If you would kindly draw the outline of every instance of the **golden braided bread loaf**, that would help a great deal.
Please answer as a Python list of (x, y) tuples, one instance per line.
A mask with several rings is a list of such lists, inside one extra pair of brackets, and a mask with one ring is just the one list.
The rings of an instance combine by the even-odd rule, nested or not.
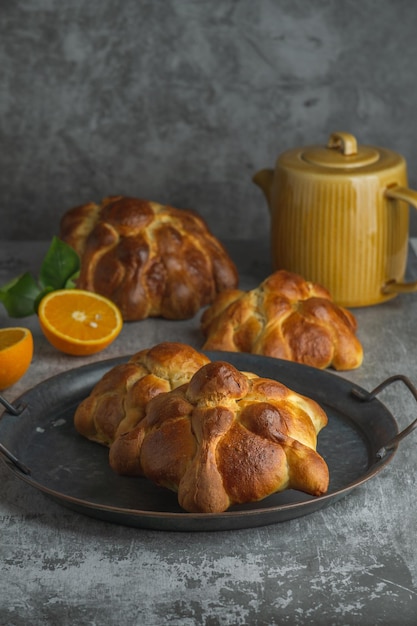
[(136, 428), (116, 439), (110, 449), (109, 459), (112, 470), (124, 475), (143, 475), (157, 484), (178, 492), (178, 500), (181, 507), (190, 512), (216, 513), (224, 511), (234, 504), (260, 500), (276, 492), (291, 488), (317, 496), (326, 492), (329, 480), (328, 466), (316, 450), (317, 434), (327, 423), (327, 416), (316, 402), (298, 394), (276, 381), (241, 372), (228, 363), (217, 361), (205, 365), (195, 373), (190, 382), (170, 392), (160, 394), (149, 402), (145, 417)]
[(120, 196), (105, 198), (100, 204), (91, 203), (71, 209), (63, 215), (60, 227), (60, 238), (77, 251), (81, 259), (81, 269), (77, 287), (105, 295), (120, 307), (124, 320), (138, 320), (150, 317), (162, 317), (170, 319), (186, 319), (196, 314), (200, 308), (212, 302), (217, 293), (227, 288), (236, 288), (238, 281), (237, 269), (221, 243), (212, 235), (202, 218), (191, 210), (182, 210), (148, 201)]
[(139, 352), (132, 356), (128, 362), (116, 366), (109, 370), (95, 386), (88, 397), (79, 404), (74, 416), (74, 424), (77, 431), (86, 438), (109, 446), (118, 435), (135, 427), (144, 417), (146, 406), (150, 399), (162, 392), (167, 392), (187, 382), (198, 369), (209, 362), (208, 358), (187, 345), (173, 342), (165, 342)]
[(308, 282), (296, 274), (281, 270), (271, 275), (256, 288), (247, 292), (235, 289), (222, 292), (204, 312), (201, 321), (201, 327), (206, 339), (203, 350), (216, 350), (246, 352), (290, 360), (323, 369), (331, 366), (338, 370), (353, 369), (361, 365), (363, 357), (363, 349), (355, 333), (357, 326), (356, 319), (350, 311), (335, 304), (327, 290), (320, 285)]

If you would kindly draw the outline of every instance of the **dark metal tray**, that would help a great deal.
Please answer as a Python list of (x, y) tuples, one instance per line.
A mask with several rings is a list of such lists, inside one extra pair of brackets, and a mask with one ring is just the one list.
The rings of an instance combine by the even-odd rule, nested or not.
[(98, 519), (135, 527), (174, 531), (217, 531), (261, 526), (284, 521), (312, 513), (334, 502), (374, 476), (392, 460), (401, 438), (415, 428), (417, 420), (399, 434), (396, 421), (390, 412), (375, 396), (385, 386), (398, 378), (405, 382), (417, 399), (416, 391), (404, 376), (390, 378), (370, 394), (333, 373), (277, 359), (238, 353), (211, 352), (207, 355), (213, 360), (227, 360), (240, 369), (278, 380), (295, 390), (316, 400), (326, 411), (330, 422), (318, 437), (318, 450), (329, 466), (330, 486), (327, 495), (315, 498), (293, 490), (287, 490), (255, 503), (233, 507), (221, 514), (193, 514), (185, 512), (178, 506), (176, 494), (154, 485), (144, 478), (120, 477), (111, 470), (108, 463), (108, 449), (81, 437), (73, 427), (73, 414), (79, 402), (88, 395), (95, 383), (111, 368), (129, 357), (106, 360), (62, 373), (45, 381), (23, 395), (13, 405), (3, 402), (7, 408), (0, 420), (0, 453), (12, 472), (33, 487), (71, 509)]

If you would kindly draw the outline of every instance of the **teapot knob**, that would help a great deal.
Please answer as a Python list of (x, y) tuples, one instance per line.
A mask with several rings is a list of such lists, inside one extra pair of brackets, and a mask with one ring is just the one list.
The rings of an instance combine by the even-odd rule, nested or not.
[(356, 138), (352, 135), (348, 133), (344, 132), (335, 132), (330, 135), (327, 145), (328, 148), (333, 149), (340, 149), (343, 155), (347, 156), (357, 154), (357, 143)]

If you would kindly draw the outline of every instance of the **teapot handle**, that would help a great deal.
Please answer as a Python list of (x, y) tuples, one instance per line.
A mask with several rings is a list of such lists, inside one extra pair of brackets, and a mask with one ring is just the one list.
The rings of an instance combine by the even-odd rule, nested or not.
[[(392, 187), (387, 188), (384, 193), (385, 197), (396, 200), (402, 200), (417, 209), (417, 192), (408, 188), (397, 185)], [(401, 283), (393, 280), (384, 285), (382, 290), (384, 294), (397, 293), (408, 293), (417, 291), (417, 281), (406, 283)]]

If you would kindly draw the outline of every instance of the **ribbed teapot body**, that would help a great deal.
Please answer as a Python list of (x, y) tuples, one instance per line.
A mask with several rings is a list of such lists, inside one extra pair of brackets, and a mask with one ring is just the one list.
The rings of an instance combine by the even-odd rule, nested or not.
[(386, 197), (385, 189), (396, 186), (407, 187), (406, 161), (394, 153), (386, 152), (384, 166), (377, 171), (373, 167), (351, 168), (326, 168), (305, 166), (299, 151), (290, 151), (278, 159), (270, 192), (269, 202), (271, 214), (271, 248), (274, 268), (297, 272), (307, 279), (321, 284), (327, 288), (337, 303), (347, 307), (365, 306), (379, 303), (393, 297), (393, 293), (384, 293), (383, 286), (392, 281), (402, 282), (406, 270), (409, 226), (409, 210), (407, 202)]

